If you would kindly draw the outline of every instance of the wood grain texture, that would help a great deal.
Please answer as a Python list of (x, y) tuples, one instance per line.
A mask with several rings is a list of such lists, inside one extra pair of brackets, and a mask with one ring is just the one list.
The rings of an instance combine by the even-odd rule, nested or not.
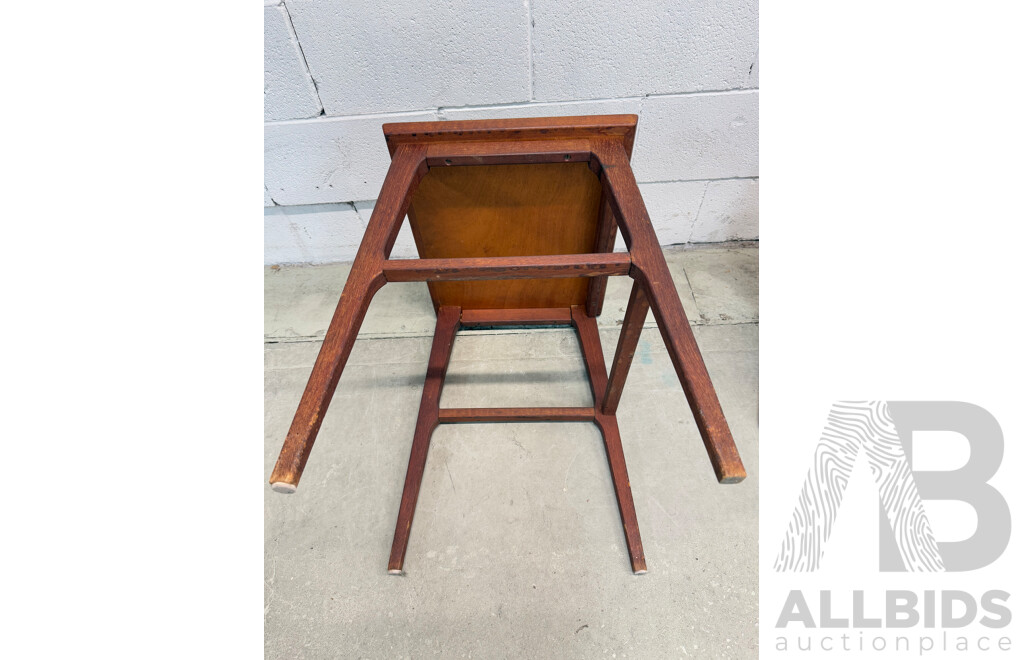
[(642, 286), (639, 282), (634, 281), (624, 318), (604, 398), (600, 405), (601, 412), (610, 415), (615, 414), (643, 327), (649, 308)]
[[(592, 251), (596, 253), (610, 253), (614, 250), (617, 228), (613, 213), (602, 189), (602, 198), (599, 205), (600, 211), (594, 247)], [(607, 283), (607, 276), (598, 276), (588, 282), (587, 307), (588, 316), (597, 317), (602, 313)]]
[(439, 403), (455, 337), (459, 325), (460, 310), (456, 307), (441, 307), (438, 311), (437, 323), (431, 349), (410, 456), (388, 567), (388, 573), (398, 574), (402, 572), (413, 519), (426, 461), (431, 437), (438, 424)]
[(388, 282), (436, 282), (543, 278), (550, 279), (576, 277), (590, 277), (614, 275), (628, 275), (632, 265), (628, 254), (610, 253), (604, 254), (555, 255), (525, 257), (493, 257), (475, 258), (387, 260), (382, 268)]
[(295, 492), (321, 425), (357, 336), (358, 331), (373, 296), (385, 282), (382, 266), (392, 248), (416, 187), (425, 172), (425, 147), (410, 144), (396, 151), (348, 278), (270, 479), (272, 486), (282, 492)]
[(429, 122), (387, 123), (382, 127), (391, 154), (402, 144), (429, 144), (441, 142), (486, 142), (587, 139), (598, 138), (613, 139), (622, 145), (627, 154), (631, 154), (636, 132), (637, 114), (605, 115), (557, 117), (494, 119)]
[(427, 144), (427, 167), (497, 164), (534, 164), (539, 163), (590, 162), (592, 155), (589, 142), (585, 140), (541, 140), (535, 141), (465, 142)]
[[(596, 410), (594, 420), (602, 434), (617, 499), (633, 572), (637, 574), (646, 573), (647, 569), (620, 436), (615, 416)], [(586, 314), (584, 306), (574, 306), (571, 311), (573, 323), (579, 339), (591, 386), (596, 408), (603, 399), (607, 385), (607, 374), (596, 321)]]
[(626, 155), (619, 142), (595, 140), (593, 146), (594, 153), (602, 167), (602, 178), (608, 198), (615, 212), (634, 264), (632, 275), (642, 284), (678, 376), (717, 477), (720, 483), (734, 483), (744, 480), (746, 473), (717, 396), (690, 327)]
[(542, 422), (565, 421), (593, 421), (595, 413), (594, 407), (534, 407), (530, 408), (458, 408), (440, 409), (439, 423), (473, 423), (496, 422)]
[[(601, 183), (585, 163), (541, 164), (530, 165), (490, 165), (432, 168), (421, 182), (413, 199), (409, 216), (420, 257), (430, 259), (561, 255), (589, 253), (595, 244)], [(436, 306), (454, 305), (467, 309), (562, 307), (585, 303), (588, 285), (584, 278), (556, 280), (533, 279), (500, 281), (431, 283), (429, 287)]]

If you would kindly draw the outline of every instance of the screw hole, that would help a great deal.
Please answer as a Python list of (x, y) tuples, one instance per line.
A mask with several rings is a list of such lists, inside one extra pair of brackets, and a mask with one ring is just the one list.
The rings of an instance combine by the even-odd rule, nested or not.
[(564, 157), (564, 160), (569, 161), (571, 158), (572, 157), (568, 154), (567, 153)]
[(446, 165), (451, 165), (452, 163), (451, 159), (445, 159), (445, 161), (444, 161)]

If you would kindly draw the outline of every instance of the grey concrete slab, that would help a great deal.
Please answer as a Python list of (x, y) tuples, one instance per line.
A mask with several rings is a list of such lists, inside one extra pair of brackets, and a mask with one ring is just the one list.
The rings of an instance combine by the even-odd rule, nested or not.
[[(757, 320), (757, 244), (741, 243), (726, 247), (701, 245), (665, 248), (665, 255), (688, 317), (692, 325), (753, 322)], [(265, 337), (267, 341), (286, 342), (319, 339), (324, 336), (350, 268), (350, 264), (329, 264), (316, 266), (270, 266), (265, 268)], [(433, 333), (435, 319), (426, 286), (422, 283), (388, 284), (374, 297), (359, 336), (366, 338), (379, 337), (427, 336)], [(621, 324), (632, 283), (628, 277), (611, 277), (609, 281), (603, 314), (597, 319), (601, 327), (613, 327)], [(649, 315), (645, 326), (654, 327), (654, 315)]]
[[(433, 436), (403, 576), (388, 576), (386, 568), (430, 343), (426, 336), (357, 340), (297, 493), (286, 497), (266, 489), (265, 633), (267, 658), (382, 657), (757, 657), (757, 326), (740, 324), (697, 327), (695, 331), (750, 476), (734, 487), (718, 485), (657, 330), (644, 330), (619, 411), (624, 448), (650, 573), (635, 577), (630, 570), (611, 481), (598, 429), (585, 423), (442, 426)], [(582, 360), (571, 330), (504, 333), (464, 332), (457, 339), (444, 405), (581, 405), (589, 402)], [(268, 477), (320, 345), (315, 341), (265, 345), (265, 472)], [(614, 353), (616, 328), (600, 331), (607, 359)]]
[[(610, 277), (608, 281), (605, 303), (601, 315), (598, 319), (598, 327), (616, 327), (621, 326), (634, 280), (629, 277)], [(665, 253), (667, 262), (686, 314), (691, 325), (702, 322), (687, 278), (684, 273), (680, 256), (683, 250), (676, 248), (665, 248)], [(645, 327), (657, 327), (653, 314), (649, 313), (645, 322)]]
[(756, 322), (758, 318), (758, 253), (757, 248), (711, 247), (703, 249), (684, 250), (674, 255), (679, 260), (670, 262), (682, 267), (695, 300), (701, 323), (706, 324)]
[[(307, 341), (311, 339), (323, 339), (351, 268), (349, 263), (310, 266), (269, 266), (264, 269), (265, 340), (270, 341)], [(364, 337), (432, 336), (436, 320), (425, 283), (398, 283), (385, 286), (375, 296), (368, 311), (360, 334)]]

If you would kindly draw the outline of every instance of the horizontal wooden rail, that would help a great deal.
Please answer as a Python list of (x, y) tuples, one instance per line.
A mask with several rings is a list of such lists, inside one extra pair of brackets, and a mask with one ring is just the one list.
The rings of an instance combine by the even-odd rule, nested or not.
[(629, 275), (632, 260), (628, 253), (592, 254), (475, 258), (422, 259), (388, 260), (384, 262), (383, 270), (387, 282), (450, 281), (586, 277), (605, 275)]
[(570, 162), (590, 162), (592, 154), (589, 142), (585, 140), (539, 140), (523, 142), (449, 142), (430, 144), (427, 148), (426, 164), (430, 167), (469, 165), (557, 163)]
[(442, 408), (439, 412), (439, 423), (521, 422), (566, 421), (593, 421), (595, 417), (595, 409), (591, 407), (544, 407), (538, 408)]
[(503, 309), (463, 309), (461, 318), (460, 325), (467, 328), (509, 325), (571, 325), (571, 316), (569, 307), (562, 308), (525, 308)]

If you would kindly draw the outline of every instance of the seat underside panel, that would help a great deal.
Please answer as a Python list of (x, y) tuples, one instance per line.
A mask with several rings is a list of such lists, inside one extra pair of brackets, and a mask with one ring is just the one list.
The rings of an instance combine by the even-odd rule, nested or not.
[[(420, 258), (502, 257), (590, 253), (594, 248), (602, 185), (586, 163), (546, 163), (540, 164), (433, 167), (421, 180), (413, 197), (409, 215)], [(467, 309), (547, 308), (586, 304), (588, 278), (560, 278), (556, 279), (508, 280), (429, 283), (434, 304), (457, 306)]]

